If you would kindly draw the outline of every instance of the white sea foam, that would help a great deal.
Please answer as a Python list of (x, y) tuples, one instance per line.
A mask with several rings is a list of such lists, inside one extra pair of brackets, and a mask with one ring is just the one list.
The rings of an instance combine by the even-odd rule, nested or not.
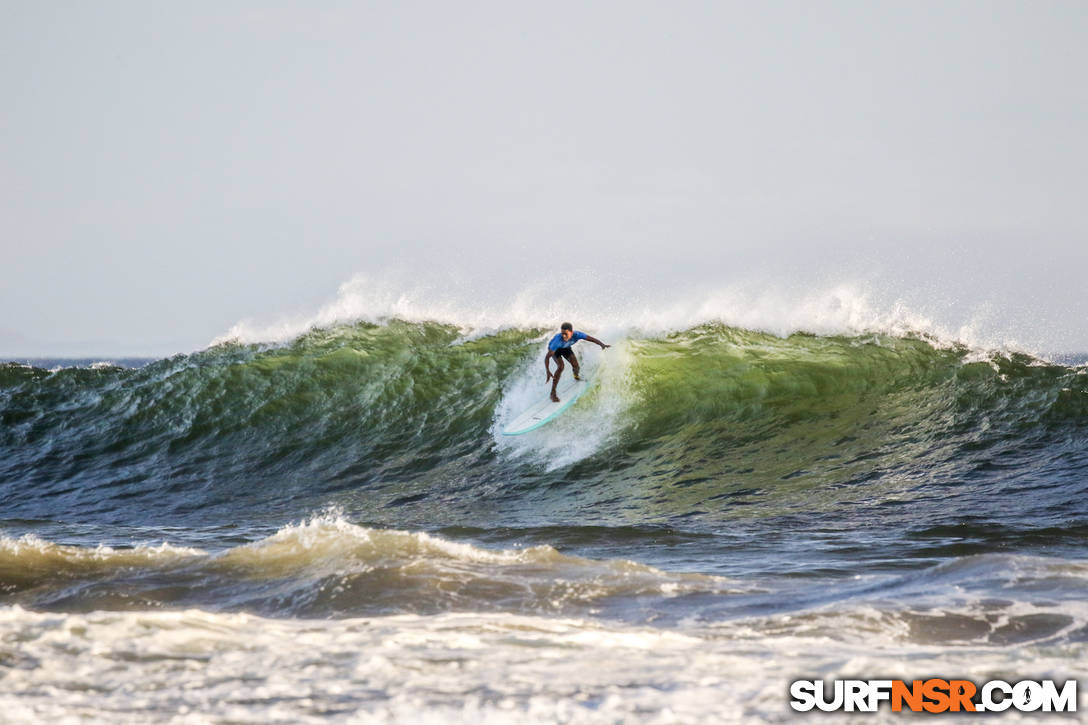
[(100, 544), (93, 548), (63, 545), (42, 539), (34, 534), (27, 534), (17, 538), (0, 536), (0, 555), (15, 559), (34, 560), (49, 559), (74, 563), (102, 562), (131, 563), (145, 562), (150, 563), (175, 560), (181, 558), (203, 555), (203, 551), (195, 548), (172, 545), (165, 541), (158, 544), (141, 543), (125, 548), (116, 548)]
[[(724, 577), (693, 573), (669, 572), (626, 559), (593, 559), (565, 554), (548, 545), (492, 549), (416, 531), (369, 528), (349, 523), (334, 509), (298, 523), (286, 525), (271, 536), (213, 554), (195, 549), (164, 544), (129, 548), (63, 546), (28, 535), (18, 539), (0, 538), (0, 572), (9, 585), (56, 587), (56, 592), (96, 577), (104, 590), (126, 590), (125, 575), (140, 576), (183, 562), (189, 573), (201, 581), (218, 581), (244, 601), (263, 600), (262, 582), (274, 581), (299, 591), (309, 591), (324, 579), (334, 590), (350, 577), (357, 586), (378, 585), (386, 605), (408, 611), (426, 610), (434, 601), (425, 599), (437, 591), (456, 592), (447, 605), (457, 608), (488, 605), (501, 589), (510, 605), (559, 611), (568, 605), (584, 609), (605, 598), (635, 596), (673, 597), (688, 593), (727, 594), (743, 590)], [(347, 595), (333, 607), (364, 612), (372, 602)], [(199, 597), (199, 586), (191, 593)]]
[[(613, 723), (793, 722), (795, 717), (788, 704), (788, 683), (797, 678), (954, 676), (980, 681), (996, 677), (1065, 679), (1088, 676), (1086, 645), (1004, 647), (906, 642), (896, 619), (864, 608), (840, 612), (817, 628), (797, 627), (788, 615), (740, 620), (708, 628), (665, 629), (563, 618), (474, 613), (336, 620), (272, 620), (244, 614), (219, 614), (202, 611), (45, 614), (12, 607), (0, 611), (0, 646), (6, 671), (0, 709), (13, 722), (150, 723), (262, 722), (343, 723)], [(903, 717), (885, 708), (866, 721), (895, 723)], [(1035, 721), (1035, 716), (1009, 711), (1001, 721)], [(821, 721), (850, 722), (849, 716), (826, 715)]]
[(245, 561), (268, 568), (278, 562), (285, 565), (342, 567), (345, 559), (366, 562), (376, 562), (382, 560), (410, 561), (421, 558), (456, 560), (467, 563), (508, 565), (564, 558), (551, 547), (539, 546), (526, 549), (491, 550), (430, 535), (425, 532), (369, 528), (350, 523), (334, 508), (297, 523), (284, 526), (271, 536), (256, 542), (225, 551), (218, 558), (225, 562)]
[(656, 334), (713, 322), (784, 336), (799, 331), (821, 334), (859, 334), (874, 332), (896, 335), (923, 334), (940, 344), (960, 343), (975, 349), (1034, 351), (1003, 329), (1001, 319), (987, 306), (975, 308), (967, 319), (954, 320), (943, 314), (949, 306), (933, 300), (925, 310), (856, 283), (839, 283), (820, 286), (780, 285), (772, 282), (734, 283), (718, 288), (706, 285), (678, 290), (654, 290), (651, 285), (629, 281), (585, 282), (574, 276), (551, 275), (517, 289), (500, 279), (484, 289), (470, 284), (425, 283), (393, 277), (376, 278), (360, 275), (341, 285), (334, 300), (314, 313), (268, 322), (242, 320), (211, 344), (235, 341), (246, 343), (284, 342), (312, 329), (360, 320), (379, 322), (393, 318), (415, 321), (432, 321), (457, 326), (470, 338), (508, 328), (555, 328), (566, 319), (608, 341), (632, 334)]
[[(535, 356), (524, 363), (495, 412), (492, 432), (499, 449), (512, 458), (529, 457), (551, 471), (566, 466), (593, 455), (619, 433), (625, 411), (635, 400), (629, 381), (629, 373), (633, 360), (627, 345), (622, 339), (604, 351), (587, 343), (581, 343), (578, 353), (587, 375), (593, 377), (592, 388), (579, 400), (578, 404), (544, 427), (520, 436), (505, 436), (501, 433), (511, 421), (550, 390), (543, 371), (542, 356)], [(563, 375), (572, 375), (568, 364)]]
[(648, 565), (621, 559), (591, 559), (565, 554), (548, 545), (494, 549), (449, 540), (423, 532), (362, 527), (346, 521), (338, 511), (330, 510), (298, 523), (285, 526), (271, 536), (250, 544), (229, 549), (214, 557), (217, 566), (242, 567), (260, 576), (313, 575), (367, 571), (378, 567), (403, 572), (406, 586), (424, 574), (437, 580), (494, 582), (515, 579), (526, 586), (522, 596), (535, 602), (537, 596), (529, 591), (535, 583), (542, 585), (541, 591), (558, 592), (584, 601), (599, 596), (651, 593), (670, 596), (694, 591), (720, 593), (738, 591), (734, 583), (722, 577), (691, 573), (666, 572)]

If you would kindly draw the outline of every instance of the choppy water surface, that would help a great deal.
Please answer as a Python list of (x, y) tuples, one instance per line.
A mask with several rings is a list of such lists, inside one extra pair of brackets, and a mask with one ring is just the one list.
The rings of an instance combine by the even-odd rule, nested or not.
[(1088, 369), (1078, 356), (1055, 362), (940, 343), (923, 335), (775, 336), (712, 323), (662, 335), (631, 333), (604, 353), (578, 346), (598, 369), (596, 386), (563, 418), (525, 437), (505, 438), (497, 432), (543, 389), (541, 329), (510, 329), (474, 338), (451, 326), (393, 320), (317, 329), (277, 347), (229, 344), (140, 366), (0, 364), (0, 524), (0, 710), (16, 721), (168, 722), (373, 721), (791, 722), (787, 683), (801, 677), (1075, 678), (1088, 670)]

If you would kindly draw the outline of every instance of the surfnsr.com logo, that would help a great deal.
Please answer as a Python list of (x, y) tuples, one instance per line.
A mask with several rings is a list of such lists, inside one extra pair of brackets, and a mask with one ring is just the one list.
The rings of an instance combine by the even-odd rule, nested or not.
[(933, 713), (956, 712), (1001, 712), (1011, 708), (1023, 712), (1077, 712), (1077, 680), (1068, 680), (1060, 687), (1052, 680), (1025, 680), (1014, 683), (998, 680), (987, 681), (980, 687), (968, 680), (932, 678), (908, 682), (901, 680), (835, 680), (828, 684), (821, 680), (796, 680), (790, 686), (791, 706), (794, 711), (807, 712), (816, 709), (822, 711), (877, 712), (882, 702), (888, 702), (892, 712), (908, 711)]

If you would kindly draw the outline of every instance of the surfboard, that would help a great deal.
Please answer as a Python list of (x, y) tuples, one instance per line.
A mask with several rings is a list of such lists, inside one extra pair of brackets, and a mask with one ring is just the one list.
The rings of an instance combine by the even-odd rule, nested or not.
[(524, 434), (534, 430), (552, 421), (570, 407), (588, 388), (590, 384), (590, 379), (583, 366), (582, 381), (575, 380), (569, 368), (565, 370), (557, 387), (557, 394), (561, 402), (553, 403), (550, 398), (550, 382), (544, 396), (511, 422), (501, 433), (506, 436), (512, 436)]

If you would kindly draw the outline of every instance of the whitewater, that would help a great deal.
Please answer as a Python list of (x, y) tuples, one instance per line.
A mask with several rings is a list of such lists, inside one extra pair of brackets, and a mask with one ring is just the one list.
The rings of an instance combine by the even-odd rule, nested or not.
[[(356, 278), (317, 314), (273, 324), (243, 321), (201, 351), (150, 361), (16, 361), (0, 364), (0, 713), (11, 722), (192, 723), (217, 722), (793, 722), (788, 683), (801, 678), (1084, 679), (1088, 674), (1088, 356), (1043, 351), (980, 321), (952, 322), (846, 287), (790, 293), (736, 289), (661, 299), (584, 294), (568, 305), (542, 284), (499, 302), (458, 289), (428, 290)], [(598, 383), (553, 424), (512, 439), (500, 430), (544, 389), (544, 341), (565, 319), (614, 346), (575, 350), (597, 369)], [(886, 710), (871, 718), (878, 723), (903, 718)], [(1011, 710), (1002, 720), (1040, 720)]]

